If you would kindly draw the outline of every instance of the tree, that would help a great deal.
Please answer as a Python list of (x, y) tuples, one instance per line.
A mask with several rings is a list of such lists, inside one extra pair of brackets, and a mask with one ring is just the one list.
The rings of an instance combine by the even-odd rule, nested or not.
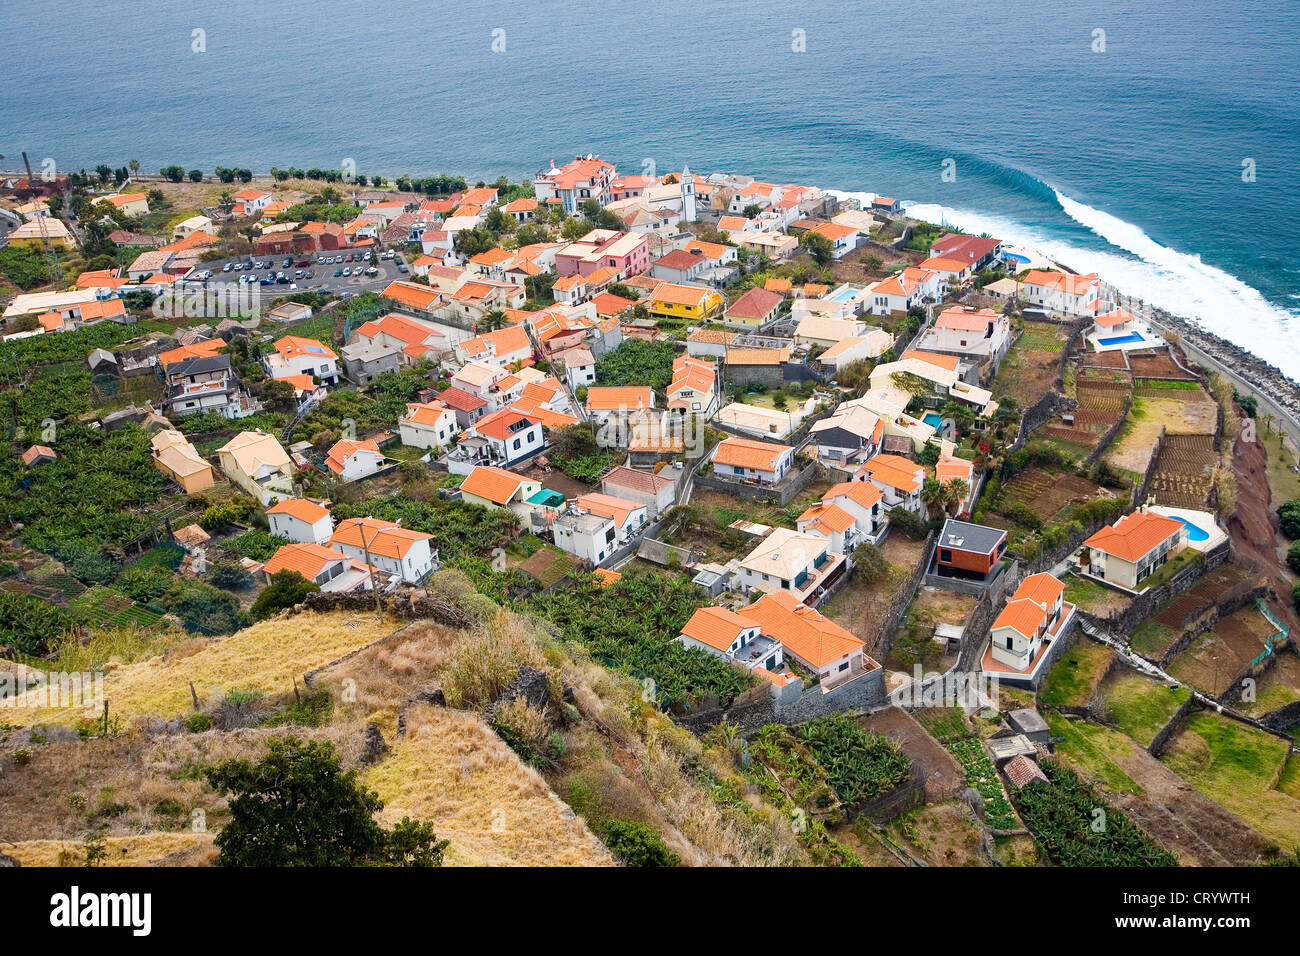
[(479, 331), (482, 332), (494, 331), (503, 328), (507, 320), (505, 313), (501, 310), (495, 309), (486, 313), (479, 324)]
[(135, 159), (128, 160), (128, 167), (133, 177), (138, 175), (141, 163)]
[(1294, 540), (1300, 538), (1300, 499), (1290, 499), (1277, 508), (1281, 532), (1288, 538)]
[(541, 224), (534, 222), (530, 222), (522, 225), (518, 228), (515, 234), (516, 241), (520, 247), (547, 242), (550, 237), (548, 230)]
[(454, 242), (455, 251), (462, 257), (468, 258), (497, 247), (497, 239), (490, 231), (480, 226), (457, 232)]
[(926, 477), (920, 492), (920, 500), (926, 505), (928, 514), (932, 518), (936, 517), (943, 509), (947, 502), (947, 494), (943, 485), (935, 477)]
[(1300, 575), (1300, 541), (1295, 541), (1289, 546), (1287, 554), (1287, 562), (1293, 571)]
[(384, 806), (378, 795), (360, 783), (356, 770), (343, 771), (339, 756), (329, 742), (304, 740), (290, 736), (270, 739), (266, 756), (255, 764), (243, 759), (229, 759), (205, 770), (206, 781), (221, 795), (228, 795), (231, 818), (214, 840), (220, 852), (219, 866), (441, 866), (447, 841), (438, 841), (431, 825), (404, 818), (391, 830), (386, 830), (373, 819)]
[(950, 515), (956, 515), (970, 491), (970, 486), (964, 479), (954, 478), (944, 484), (945, 493), (944, 500)]
[(239, 562), (231, 559), (224, 559), (214, 562), (207, 574), (207, 581), (216, 587), (226, 590), (240, 590), (253, 585), (253, 576)]
[(646, 823), (633, 821), (611, 820), (605, 826), (605, 842), (613, 854), (629, 866), (644, 867), (676, 867), (680, 862), (680, 857), (669, 849), (660, 834)]
[(799, 238), (799, 247), (811, 257), (815, 263), (823, 266), (829, 264), (833, 258), (833, 244), (829, 238), (817, 232), (807, 231)]
[(192, 169), (188, 171), (188, 177), (192, 183), (197, 183), (202, 182), (203, 174), (200, 169)]
[(748, 219), (752, 219), (756, 217), (760, 214), (761, 210), (757, 204), (752, 203), (745, 206), (742, 212), (743, 216)]
[(271, 575), (269, 586), (259, 595), (249, 611), (256, 620), (262, 620), (286, 608), (294, 606), (302, 602), (308, 594), (319, 592), (320, 588), (315, 582), (309, 581), (298, 572), (288, 569), (284, 569)]

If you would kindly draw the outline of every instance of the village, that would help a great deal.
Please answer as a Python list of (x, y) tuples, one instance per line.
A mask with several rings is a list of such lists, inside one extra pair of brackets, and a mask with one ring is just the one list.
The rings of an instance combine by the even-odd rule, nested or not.
[[(388, 608), (441, 597), (452, 572), (498, 606), (534, 612), (603, 666), (643, 683), (644, 701), (702, 739), (727, 727), (782, 783), (771, 799), (835, 826), (835, 846), (873, 864), (1262, 864), (1300, 847), (1300, 679), (1286, 503), (1300, 500), (1296, 434), (1180, 347), (1180, 336), (1097, 276), (1076, 274), (1031, 249), (911, 218), (896, 199), (846, 200), (815, 186), (765, 182), (737, 172), (629, 174), (595, 155), (542, 163), (530, 182), (348, 178), (329, 170), (275, 170), (269, 178), (123, 169), (0, 180), (0, 213), (8, 222), (0, 367), (12, 452), (0, 468), (1, 655), (33, 666), (74, 625), (217, 639), (311, 610)], [(1055, 831), (1058, 809), (1103, 803), (1120, 819), (1113, 844)], [(821, 736), (790, 737), (813, 725), (845, 737), (863, 779), (837, 778)], [(803, 764), (835, 790), (833, 813), (790, 796)]]

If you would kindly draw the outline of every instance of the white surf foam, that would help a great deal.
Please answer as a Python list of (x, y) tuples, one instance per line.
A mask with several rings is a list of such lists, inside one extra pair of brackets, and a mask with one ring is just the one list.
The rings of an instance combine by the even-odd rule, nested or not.
[[(1260, 356), (1294, 379), (1300, 380), (1300, 310), (1291, 311), (1269, 302), (1259, 291), (1222, 269), (1204, 263), (1199, 256), (1182, 253), (1156, 242), (1137, 226), (1053, 191), (1064, 212), (1122, 253), (1081, 248), (1006, 218), (932, 204), (909, 202), (903, 204), (911, 216), (935, 223), (954, 225), (968, 232), (993, 234), (1013, 245), (1021, 245), (1081, 273), (1095, 272), (1123, 294), (1134, 296), (1173, 314), (1198, 321), (1203, 328)], [(826, 190), (839, 197), (869, 202), (874, 194)]]

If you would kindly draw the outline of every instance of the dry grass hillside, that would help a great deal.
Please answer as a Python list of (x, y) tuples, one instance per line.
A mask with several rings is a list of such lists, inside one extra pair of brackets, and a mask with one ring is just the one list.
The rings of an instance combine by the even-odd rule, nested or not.
[[(702, 741), (641, 700), (640, 684), (602, 668), (536, 620), (495, 607), (458, 575), (440, 582), (440, 593), (478, 624), (457, 628), (431, 620), (377, 620), (371, 611), (302, 612), (258, 624), (234, 635), (139, 652), (126, 664), (109, 662), (106, 695), (115, 718), (107, 734), (84, 723), (85, 711), (16, 708), (0, 728), (0, 850), (26, 862), (81, 863), (87, 833), (104, 834), (109, 864), (205, 865), (216, 857), (209, 839), (227, 819), (224, 800), (209, 790), (202, 768), (229, 757), (257, 759), (270, 738), (286, 734), (327, 740), (383, 799), (385, 823), (406, 815), (431, 822), (441, 838), (450, 840), (447, 863), (471, 865), (608, 865), (615, 863), (600, 838), (614, 821), (648, 824), (685, 865), (801, 865), (819, 858), (807, 834), (796, 834), (789, 818), (740, 773), (737, 746), (723, 734)], [(389, 749), (367, 764), (362, 753), (372, 723)], [(502, 696), (521, 674), (534, 674), (529, 695), (507, 703)], [(196, 733), (165, 719), (186, 716)], [(190, 832), (197, 811), (208, 833)], [(196, 715), (189, 683), (193, 682), (202, 713)]]

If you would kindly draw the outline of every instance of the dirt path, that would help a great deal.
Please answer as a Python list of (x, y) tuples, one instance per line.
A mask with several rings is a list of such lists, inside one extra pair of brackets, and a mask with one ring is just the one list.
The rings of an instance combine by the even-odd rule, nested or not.
[[(1236, 481), (1236, 509), (1227, 522), (1227, 530), (1237, 551), (1260, 566), (1269, 583), (1280, 595), (1290, 595), (1290, 572), (1285, 562), (1285, 548), (1277, 530), (1267, 471), (1267, 446), (1259, 441), (1248, 441), (1239, 436), (1233, 446), (1233, 470)], [(1300, 618), (1290, 600), (1269, 600), (1269, 605), (1294, 631), (1300, 627)]]

